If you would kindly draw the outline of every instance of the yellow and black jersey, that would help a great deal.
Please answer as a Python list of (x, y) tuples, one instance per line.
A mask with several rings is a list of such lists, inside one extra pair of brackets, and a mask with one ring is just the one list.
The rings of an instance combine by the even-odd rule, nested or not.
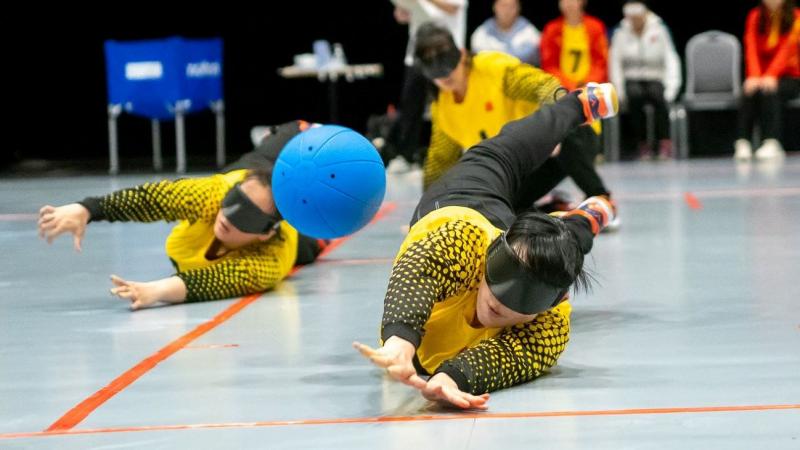
[(395, 335), (414, 343), (419, 370), (429, 373), (445, 372), (454, 379), (462, 390), (477, 394), (504, 388), (533, 379), (555, 364), (568, 342), (570, 303), (565, 302), (539, 315), (531, 322), (503, 329), (473, 326), (479, 285), (483, 276), (486, 251), (493, 240), (503, 233), (477, 211), (465, 207), (449, 206), (431, 212), (414, 225), (403, 243), (395, 260), (385, 299), (381, 333), (383, 341)]
[(484, 51), (473, 56), (468, 78), (468, 86), (464, 99), (456, 99), (453, 92), (441, 91), (431, 107), (432, 127), (430, 144), (424, 170), (424, 187), (429, 186), (457, 162), (463, 151), (485, 139), (495, 136), (506, 123), (531, 114), (541, 105), (554, 102), (561, 86), (557, 78), (510, 55), (492, 51)]
[(209, 248), (215, 241), (213, 226), (223, 198), (234, 185), (245, 178), (247, 170), (238, 170), (203, 178), (153, 182), (115, 192), (99, 198), (88, 198), (81, 203), (89, 209), (93, 220), (151, 222), (162, 220), (167, 221), (179, 221), (168, 237), (165, 246), (167, 255), (176, 267), (178, 276), (185, 282), (187, 290), (187, 302), (202, 301), (233, 297), (269, 290), (289, 274), (294, 265), (297, 256), (298, 232), (287, 223), (283, 221), (277, 236), (266, 242), (256, 242), (240, 249), (231, 251), (216, 259), (208, 259), (207, 255)]

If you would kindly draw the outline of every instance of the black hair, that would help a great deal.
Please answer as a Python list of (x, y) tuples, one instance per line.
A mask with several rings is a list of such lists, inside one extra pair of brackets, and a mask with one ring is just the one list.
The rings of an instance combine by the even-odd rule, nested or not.
[[(273, 171), (271, 166), (263, 166), (259, 165), (258, 167), (251, 168), (246, 172), (245, 180), (254, 179), (261, 185), (267, 188), (270, 192), (272, 191), (271, 182)], [(277, 217), (282, 219), (282, 216), (275, 202), (274, 197), (271, 193), (271, 213)]]
[(534, 210), (527, 210), (518, 215), (506, 234), (506, 240), (517, 255), (525, 268), (530, 270), (540, 280), (550, 285), (566, 289), (575, 284), (575, 291), (588, 291), (591, 286), (591, 275), (584, 270), (584, 255), (577, 237), (566, 225), (562, 219)]
[[(794, 23), (795, 18), (794, 14), (795, 0), (785, 0), (780, 12), (781, 17), (780, 24), (780, 34), (785, 34), (790, 31)], [(767, 34), (770, 26), (770, 14), (766, 6), (761, 2), (759, 6), (760, 10), (760, 18), (758, 26), (758, 33), (762, 35)]]
[[(443, 76), (443, 72), (453, 71), (458, 65), (461, 59), (461, 51), (456, 44), (450, 31), (446, 28), (433, 22), (429, 22), (420, 26), (415, 36), (415, 63), (427, 78), (433, 79)], [(471, 55), (467, 53), (467, 64), (471, 66)]]
[(415, 36), (415, 48), (416, 56), (424, 61), (431, 59), (438, 55), (458, 48), (450, 31), (446, 28), (434, 22), (426, 22), (419, 27)]

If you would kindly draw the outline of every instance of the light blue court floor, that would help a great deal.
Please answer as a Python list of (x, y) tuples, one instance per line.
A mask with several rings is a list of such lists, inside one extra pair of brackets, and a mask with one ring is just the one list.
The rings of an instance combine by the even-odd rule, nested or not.
[(44, 204), (62, 204), (160, 177), (131, 176), (0, 180), (0, 448), (5, 449), (237, 449), (241, 448), (356, 449), (620, 449), (625, 448), (800, 449), (800, 158), (790, 158), (782, 165), (736, 165), (730, 160), (694, 160), (687, 162), (606, 164), (599, 169), (618, 198), (623, 224), (619, 232), (600, 236), (588, 264), (599, 281), (593, 293), (575, 297), (571, 340), (556, 369), (537, 381), (493, 394), (487, 412), (463, 413), (431, 406), (408, 387), (392, 383), (351, 348), (352, 340), (375, 344), (391, 262), (420, 192), (420, 172), (390, 173), (387, 204), (380, 218), (326, 255), (319, 263), (301, 270), (275, 290), (258, 297), (158, 308), (132, 313), (124, 301), (109, 296), (109, 273), (144, 282), (171, 274), (162, 246), (169, 224), (90, 224), (81, 255), (71, 249), (71, 239), (62, 238), (49, 247), (36, 236), (35, 212)]

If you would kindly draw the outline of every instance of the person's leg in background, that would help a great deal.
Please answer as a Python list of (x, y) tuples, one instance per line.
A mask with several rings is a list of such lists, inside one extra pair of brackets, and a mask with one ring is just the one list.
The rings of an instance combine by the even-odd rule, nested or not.
[(424, 112), (430, 83), (415, 66), (406, 66), (404, 81), (399, 104), (398, 116), (389, 133), (386, 148), (387, 154), (384, 160), (386, 164), (396, 156), (402, 156), (408, 164), (421, 163), (419, 159), (420, 136)]
[(774, 92), (762, 92), (759, 115), (762, 133), (763, 137), (761, 145), (755, 153), (755, 157), (760, 160), (769, 160), (783, 158), (785, 153), (780, 141), (782, 129), (783, 110), (782, 110), (784, 102), (793, 98), (797, 97), (800, 87), (797, 79), (789, 78), (779, 78), (778, 89)]
[(644, 83), (647, 101), (654, 109), (654, 113), (655, 137), (658, 144), (658, 158), (661, 160), (671, 159), (673, 155), (673, 144), (670, 138), (669, 129), (669, 117), (668, 106), (664, 94), (664, 87), (662, 83), (657, 81), (649, 81)]
[(752, 138), (756, 111), (759, 104), (760, 92), (749, 95), (743, 94), (741, 97), (738, 118), (738, 136), (735, 145), (735, 150), (734, 159), (742, 161), (748, 161), (752, 156)]
[(639, 81), (630, 80), (625, 82), (625, 88), (628, 113), (630, 116), (630, 120), (632, 131), (631, 133), (637, 145), (637, 157), (642, 160), (647, 160), (652, 159), (653, 153), (652, 144), (647, 141), (647, 136), (646, 129), (647, 123), (644, 107), (646, 103), (646, 90), (643, 82)]

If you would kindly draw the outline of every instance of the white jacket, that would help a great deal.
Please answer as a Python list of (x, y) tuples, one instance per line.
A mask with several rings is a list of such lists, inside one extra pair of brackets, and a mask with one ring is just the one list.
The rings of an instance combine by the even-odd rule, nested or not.
[(404, 61), (406, 66), (410, 66), (414, 65), (415, 38), (417, 31), (422, 24), (429, 22), (434, 22), (448, 29), (451, 33), (458, 48), (466, 48), (466, 13), (468, 0), (447, 0), (445, 2), (454, 6), (458, 6), (458, 10), (455, 14), (451, 15), (438, 8), (428, 0), (390, 0), (396, 7), (400, 7), (408, 11), (410, 15), (409, 28), (409, 40), (407, 46), (406, 56)]
[(514, 56), (526, 63), (539, 66), (539, 51), (541, 35), (538, 29), (525, 18), (520, 15), (507, 33), (498, 27), (495, 17), (488, 19), (474, 31), (471, 37), (471, 51), (475, 53), (486, 50), (503, 52)]
[(652, 12), (648, 12), (642, 36), (636, 35), (629, 19), (623, 19), (612, 36), (609, 54), (609, 73), (612, 82), (616, 87), (621, 99), (625, 98), (625, 80), (654, 81), (659, 81), (664, 85), (664, 97), (669, 103), (675, 100), (682, 82), (682, 73), (681, 62), (676, 52), (668, 29), (660, 17)]

